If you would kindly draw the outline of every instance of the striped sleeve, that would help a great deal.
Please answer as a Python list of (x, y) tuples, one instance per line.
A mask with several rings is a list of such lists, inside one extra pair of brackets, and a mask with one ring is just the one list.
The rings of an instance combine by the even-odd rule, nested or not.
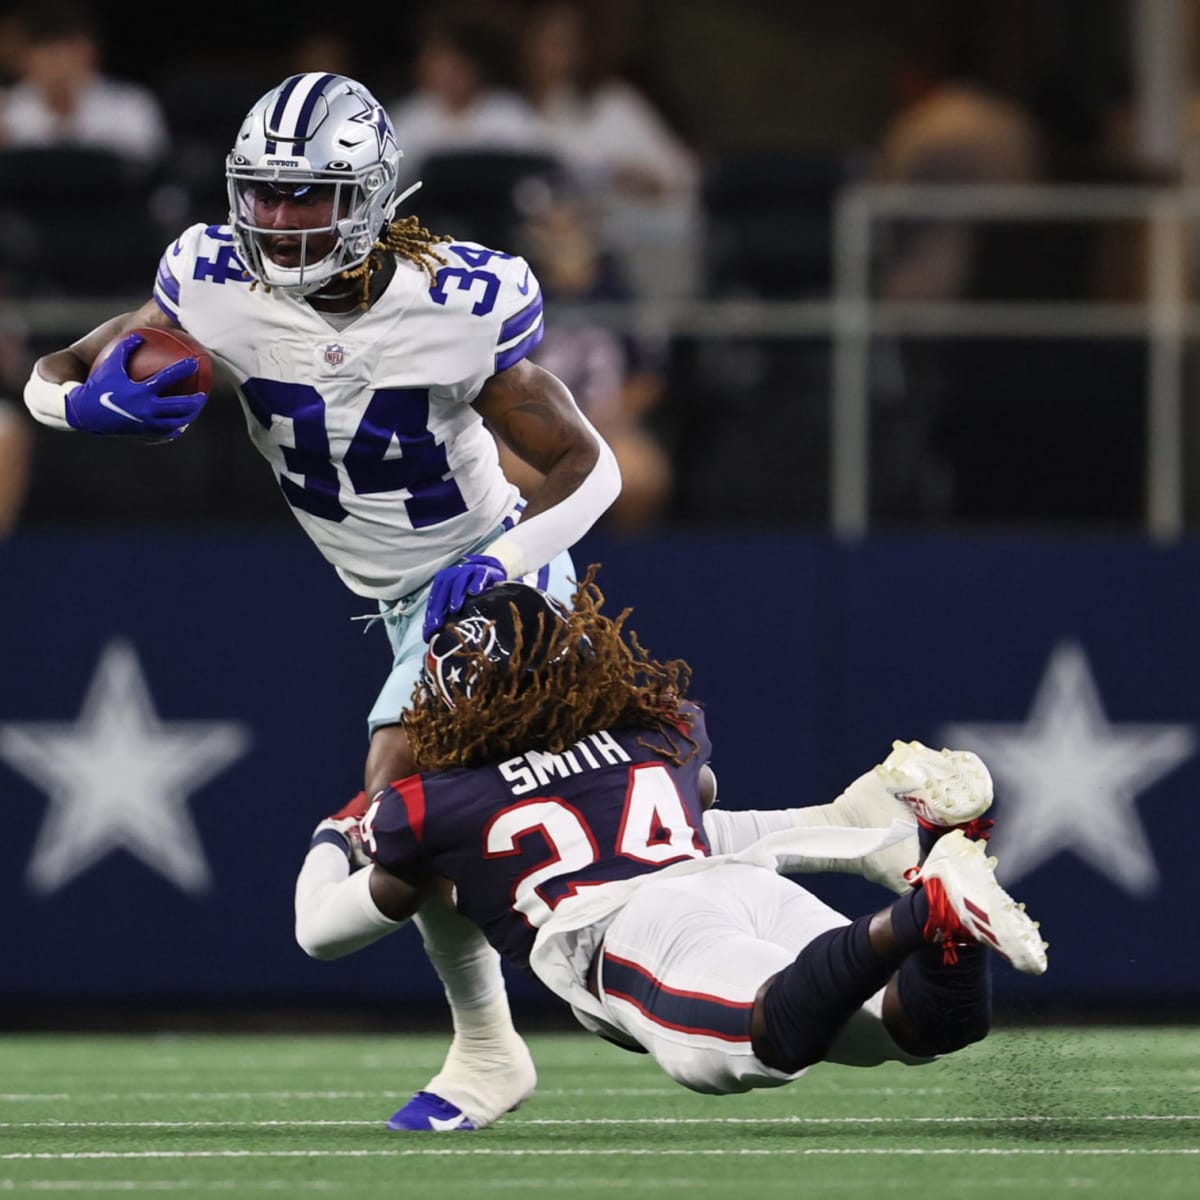
[[(508, 368), (527, 356), (542, 340), (544, 333), (543, 310), (543, 298), (539, 284), (531, 269), (525, 267), (522, 282), (504, 290), (521, 301), (521, 306), (503, 320), (498, 335), (494, 363), (494, 371), (499, 372)], [(523, 260), (514, 260), (524, 267)]]
[(175, 265), (179, 262), (182, 248), (181, 238), (165, 251), (160, 260), (154, 286), (153, 296), (160, 309), (177, 324), (182, 324), (180, 317), (180, 284)]

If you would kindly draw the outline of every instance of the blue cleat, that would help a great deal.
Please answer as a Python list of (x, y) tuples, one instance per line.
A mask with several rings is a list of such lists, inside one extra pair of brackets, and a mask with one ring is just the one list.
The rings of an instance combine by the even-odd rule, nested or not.
[(395, 1131), (445, 1132), (456, 1131), (475, 1131), (476, 1127), (469, 1117), (458, 1107), (430, 1092), (419, 1091), (387, 1121), (387, 1129)]

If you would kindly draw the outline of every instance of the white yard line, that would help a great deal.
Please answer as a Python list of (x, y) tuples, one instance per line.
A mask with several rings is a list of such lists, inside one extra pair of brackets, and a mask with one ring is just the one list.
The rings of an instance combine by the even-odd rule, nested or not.
[[(238, 1177), (229, 1179), (161, 1180), (114, 1179), (88, 1180), (28, 1179), (20, 1181), (0, 1180), (0, 1192), (77, 1192), (90, 1194), (108, 1192), (235, 1192), (239, 1194), (254, 1192), (322, 1192), (345, 1196), (346, 1182), (341, 1179), (318, 1180), (246, 1179)], [(456, 1178), (456, 1185), (491, 1191), (536, 1191), (547, 1187), (545, 1178), (506, 1177), (501, 1179), (490, 1177), (468, 1181)], [(657, 1174), (653, 1179), (639, 1182), (639, 1191), (694, 1190), (698, 1182), (695, 1176), (669, 1177)], [(628, 1193), (630, 1186), (628, 1179), (589, 1179), (586, 1185), (589, 1191), (607, 1188)], [(794, 1193), (796, 1183), (788, 1179), (755, 1181), (756, 1192), (772, 1189)], [(823, 1184), (825, 1190), (843, 1186), (836, 1182)], [(854, 1180), (850, 1185), (857, 1191), (860, 1185)], [(997, 1186), (997, 1180), (990, 1180), (989, 1187)]]
[(364, 1148), (360, 1149), (131, 1151), (21, 1152), (0, 1154), (0, 1161), (160, 1160), (227, 1159), (347, 1159), (437, 1157), (449, 1158), (628, 1157), (794, 1157), (839, 1156), (969, 1157), (978, 1155), (1001, 1157), (1150, 1157), (1200, 1156), (1200, 1147), (1180, 1148), (964, 1147), (922, 1148), (873, 1147), (804, 1147), (671, 1149), (667, 1148), (539, 1148), (445, 1147), (440, 1145), (400, 1149)]
[(412, 1091), (311, 1091), (275, 1090), (271, 1091), (152, 1092), (145, 1091), (84, 1093), (52, 1093), (22, 1092), (0, 1093), (0, 1101), (25, 1102), (49, 1101), (82, 1102), (109, 1102), (125, 1100), (146, 1101), (194, 1101), (203, 1102), (237, 1100), (368, 1100), (377, 1101), (392, 1098), (410, 1098)]
[[(507, 1127), (614, 1126), (768, 1126), (777, 1125), (818, 1126), (852, 1125), (903, 1126), (913, 1124), (1050, 1124), (1079, 1121), (1134, 1122), (1200, 1122), (1200, 1114), (1115, 1114), (1076, 1116), (1050, 1116), (1041, 1114), (976, 1116), (853, 1116), (813, 1117), (791, 1114), (772, 1117), (642, 1117), (620, 1118), (508, 1118), (505, 1123)], [(60, 1129), (195, 1129), (369, 1127), (382, 1126), (383, 1120), (294, 1120), (104, 1121), (73, 1121), (48, 1119), (43, 1121), (0, 1122), (0, 1129), (40, 1129), (48, 1132)]]
[[(159, 1101), (188, 1101), (192, 1102), (274, 1100), (358, 1100), (379, 1101), (410, 1098), (411, 1090), (248, 1090), (244, 1091), (141, 1091), (119, 1092), (0, 1092), (0, 1103), (70, 1102)], [(538, 1098), (565, 1097), (680, 1097), (681, 1090), (678, 1086), (657, 1088), (608, 1088), (538, 1089)], [(878, 1096), (898, 1095), (908, 1097), (942, 1096), (958, 1090), (938, 1087), (909, 1088), (901, 1087), (865, 1087), (860, 1089), (834, 1089), (818, 1093), (809, 1088), (808, 1094), (823, 1101), (831, 1097), (852, 1095), (856, 1092)], [(1156, 1084), (1148, 1083), (1144, 1086), (1108, 1084), (1072, 1088), (1075, 1095), (1122, 1093), (1153, 1090)], [(1200, 1094), (1200, 1085), (1179, 1085), (1172, 1083), (1171, 1094)]]

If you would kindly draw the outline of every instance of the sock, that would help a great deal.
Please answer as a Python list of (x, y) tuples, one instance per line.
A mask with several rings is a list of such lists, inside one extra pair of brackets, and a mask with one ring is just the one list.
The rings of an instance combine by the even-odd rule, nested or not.
[(961, 826), (951, 827), (934, 826), (930, 827), (918, 822), (919, 865), (923, 863), (936, 842), (952, 828), (962, 828), (969, 838), (986, 841), (995, 822), (990, 818), (978, 818)]
[(936, 842), (947, 830), (943, 828), (931, 828), (919, 822), (918, 827), (918, 841), (920, 854), (918, 865), (923, 863)]
[(499, 957), (476, 926), (439, 901), (428, 900), (413, 919), (420, 929), (428, 955), (442, 983), (451, 1011), (454, 1037), (441, 1069), (422, 1089), (450, 1102), (467, 1114), (478, 1128), (483, 1128), (530, 1096), (536, 1085), (536, 1071), (529, 1051), (513, 1024)]
[(906, 955), (922, 949), (928, 945), (923, 932), (930, 915), (928, 898), (922, 888), (916, 888), (893, 903), (891, 907), (891, 919), (892, 929), (898, 951)]
[(922, 1042), (922, 1053), (945, 1054), (959, 1049), (986, 1036), (991, 1026), (990, 952), (980, 945), (958, 946), (958, 961), (949, 965), (944, 963), (940, 947), (932, 946), (911, 954), (899, 968), (897, 984), (901, 1007), (912, 1029)]
[(869, 936), (870, 916), (865, 916), (844, 927), (822, 933), (800, 952), (795, 961), (776, 976), (763, 997), (762, 1010), (766, 1032), (775, 1053), (771, 1066), (791, 1073), (821, 1060), (845, 1023), (866, 1000), (887, 983), (900, 961), (899, 957), (884, 958), (871, 947)]
[[(498, 997), (505, 998), (505, 985), (498, 954), (475, 925), (436, 898), (429, 897), (414, 918), (422, 936), (427, 954), (442, 983), (452, 1011), (457, 1018), (468, 1010), (479, 1008)], [(503, 1020), (511, 1030), (511, 1020), (506, 1015)]]

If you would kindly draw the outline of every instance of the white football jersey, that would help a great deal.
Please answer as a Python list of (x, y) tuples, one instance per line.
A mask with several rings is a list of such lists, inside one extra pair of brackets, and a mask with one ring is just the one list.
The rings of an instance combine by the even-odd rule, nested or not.
[(252, 441), (276, 472), (282, 490), (299, 522), (353, 593), (388, 600), (411, 593), (501, 524), (519, 497), (500, 469), (495, 442), (471, 404), (489, 377), (523, 359), (541, 340), (543, 329), (541, 288), (524, 260), (470, 243), (439, 244), (436, 251), (446, 259), (433, 288), (425, 270), (401, 259), (391, 282), (374, 304), (340, 331), (301, 298), (255, 286), (236, 255), (229, 227), (196, 224), (165, 250), (153, 294), (164, 312), (207, 347), (236, 384)]

